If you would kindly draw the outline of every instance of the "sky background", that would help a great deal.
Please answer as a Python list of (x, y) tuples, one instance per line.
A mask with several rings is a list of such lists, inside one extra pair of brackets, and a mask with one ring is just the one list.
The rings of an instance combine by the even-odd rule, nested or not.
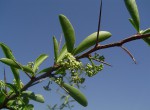
[[(74, 27), (76, 34), (76, 46), (87, 36), (97, 30), (99, 7), (100, 0), (0, 0), (0, 42), (6, 43), (12, 50), (18, 62), (25, 64), (29, 62), (34, 61), (40, 54), (45, 53), (49, 55), (49, 58), (41, 65), (40, 69), (53, 65), (53, 46), (52, 37), (54, 34), (58, 40), (62, 33), (58, 18), (58, 14), (64, 14), (69, 18), (71, 22)], [(87, 78), (86, 83), (85, 81), (86, 88), (81, 90), (86, 96), (88, 100), (89, 105), (85, 108), (76, 103), (75, 104), (75, 108), (72, 110), (150, 110), (150, 58), (149, 60), (150, 52), (150, 48), (142, 39), (137, 41), (131, 42), (124, 45), (134, 56), (138, 64), (135, 64), (127, 54), (120, 48), (111, 48), (103, 50), (97, 52), (105, 56), (107, 62), (113, 66), (111, 67), (105, 66), (103, 71), (91, 78)], [(112, 33), (112, 37), (106, 41), (101, 44), (103, 44), (115, 42), (130, 36), (131, 35), (136, 34), (136, 32), (127, 19), (130, 17), (127, 11), (123, 0), (103, 0), (103, 7), (101, 29)], [(35, 104), (35, 110), (48, 110), (46, 104), (54, 104), (59, 102), (59, 95), (55, 93), (55, 90), (49, 91), (51, 92), (44, 91), (42, 87), (47, 84), (48, 80), (38, 85), (37, 85), (29, 89), (34, 91), (36, 93), (42, 93), (46, 99), (44, 104), (33, 102), (31, 102)], [(139, 8), (139, 12), (141, 17), (141, 29), (145, 29), (150, 27), (150, 19), (149, 8), (150, 0), (136, 0)], [(6, 71), (7, 77), (8, 82), (12, 82), (12, 74), (8, 67), (0, 62), (0, 80), (4, 79), (3, 78), (3, 72), (5, 67)], [(29, 79), (21, 72), (21, 78), (25, 84)], [(0, 50), (0, 58), (4, 57), (2, 50)], [(58, 87), (54, 83), (51, 87), (54, 89)]]

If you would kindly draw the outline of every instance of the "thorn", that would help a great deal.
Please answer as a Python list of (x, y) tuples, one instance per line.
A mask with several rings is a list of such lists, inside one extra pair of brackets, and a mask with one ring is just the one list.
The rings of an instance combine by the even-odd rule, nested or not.
[[(4, 82), (7, 83), (6, 75), (5, 71), (5, 67), (4, 69)], [(7, 94), (7, 86), (5, 86), (5, 91)]]
[(102, 10), (102, 0), (101, 0), (100, 5), (99, 17), (98, 21), (98, 25), (97, 36), (95, 48), (98, 46), (98, 39), (100, 28), (101, 24), (101, 20)]

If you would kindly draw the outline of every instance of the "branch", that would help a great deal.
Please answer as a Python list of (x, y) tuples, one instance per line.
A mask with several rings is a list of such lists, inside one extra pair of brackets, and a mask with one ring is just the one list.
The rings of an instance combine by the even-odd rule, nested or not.
[(132, 36), (131, 36), (122, 40), (121, 41), (108, 44), (104, 45), (98, 45), (98, 46), (93, 48), (79, 56), (76, 56), (76, 59), (79, 59), (88, 57), (88, 55), (98, 50), (109, 48), (114, 47), (119, 47), (126, 43), (136, 40), (138, 40), (144, 38), (150, 37), (150, 34), (145, 34), (143, 35), (137, 34)]
[[(95, 49), (95, 47), (79, 56), (76, 57), (77, 61), (79, 59), (88, 57), (90, 54), (98, 50), (109, 48), (114, 47), (119, 47), (126, 43), (136, 40), (144, 38), (150, 37), (150, 34), (141, 35), (137, 34), (132, 36), (131, 36), (118, 42), (108, 44), (104, 45), (98, 45)], [(31, 79), (21, 90), (21, 91), (25, 91), (26, 90), (30, 87), (36, 82), (44, 78), (50, 77), (54, 77), (55, 76), (51, 73), (53, 72), (60, 68), (62, 66), (58, 65), (54, 65), (54, 67), (53, 65), (50, 71), (43, 74), (37, 77), (31, 78)], [(11, 97), (7, 97), (2, 105), (0, 105), (0, 109), (4, 107), (5, 107), (5, 106), (9, 100), (13, 99), (19, 95), (20, 94), (15, 94), (13, 95), (9, 96)]]

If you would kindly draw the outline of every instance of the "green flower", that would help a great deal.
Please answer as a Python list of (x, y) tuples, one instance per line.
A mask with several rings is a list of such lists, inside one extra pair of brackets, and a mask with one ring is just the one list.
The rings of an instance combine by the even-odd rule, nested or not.
[(92, 65), (88, 63), (85, 68), (85, 71), (88, 76), (91, 77), (95, 75), (100, 71), (103, 69), (103, 65), (102, 64), (98, 65)]
[(74, 70), (76, 70), (81, 69), (82, 65), (82, 63), (81, 62), (76, 60), (74, 56), (70, 53), (67, 53), (63, 59), (59, 62), (61, 66), (62, 65), (65, 69)]

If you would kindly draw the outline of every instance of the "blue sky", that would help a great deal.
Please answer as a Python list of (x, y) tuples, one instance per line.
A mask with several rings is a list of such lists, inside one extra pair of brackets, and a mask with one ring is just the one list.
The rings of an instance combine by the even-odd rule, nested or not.
[[(49, 57), (40, 68), (47, 67), (53, 65), (53, 51), (52, 36), (55, 35), (59, 39), (62, 33), (58, 18), (58, 14), (63, 14), (67, 16), (70, 20), (74, 27), (76, 34), (76, 45), (80, 43), (85, 37), (94, 32), (97, 31), (98, 16), (99, 10), (99, 0), (76, 0), (72, 1), (66, 0), (0, 0), (0, 42), (6, 43), (12, 50), (17, 60), (23, 64), (27, 64), (27, 62), (35, 60), (40, 54), (45, 53), (49, 55)], [(127, 47), (134, 56), (137, 61), (135, 65), (128, 55), (120, 48), (112, 48), (98, 51), (100, 54), (105, 56), (107, 62), (108, 62), (113, 66), (111, 67), (105, 66), (104, 70), (102, 71), (94, 77), (87, 79), (85, 83), (86, 89), (81, 90), (86, 95), (89, 102), (88, 107), (84, 108), (79, 105), (80, 104), (75, 104), (75, 109), (82, 110), (150, 110), (150, 67), (149, 69), (150, 61), (149, 57), (150, 55), (149, 47), (146, 43), (141, 40), (137, 41), (131, 42), (124, 45), (126, 47)], [(128, 18), (130, 17), (125, 7), (123, 0), (104, 0), (103, 3), (102, 21), (101, 26), (101, 30), (105, 30), (112, 33), (112, 37), (108, 40), (102, 43), (104, 44), (113, 42), (118, 41), (131, 35), (135, 34), (136, 32), (130, 24)], [(31, 88), (35, 93), (43, 93), (46, 101), (45, 104), (34, 103), (35, 105), (35, 110), (47, 109), (46, 104), (53, 104), (58, 102), (59, 95), (54, 92), (56, 91), (49, 92), (45, 92), (42, 87), (47, 84), (47, 81), (39, 85)], [(138, 5), (141, 18), (141, 29), (145, 29), (150, 27), (150, 14), (148, 13), (150, 1), (146, 0), (137, 0)], [(3, 73), (3, 68), (6, 68), (7, 78), (8, 82), (12, 80), (12, 75), (8, 67), (0, 63), (0, 73)], [(21, 77), (25, 83), (29, 80), (22, 72)], [(4, 56), (1, 50), (0, 54), (0, 58), (4, 57)], [(3, 74), (0, 74), (0, 79), (3, 79)], [(56, 86), (52, 84), (52, 88), (56, 88)]]

